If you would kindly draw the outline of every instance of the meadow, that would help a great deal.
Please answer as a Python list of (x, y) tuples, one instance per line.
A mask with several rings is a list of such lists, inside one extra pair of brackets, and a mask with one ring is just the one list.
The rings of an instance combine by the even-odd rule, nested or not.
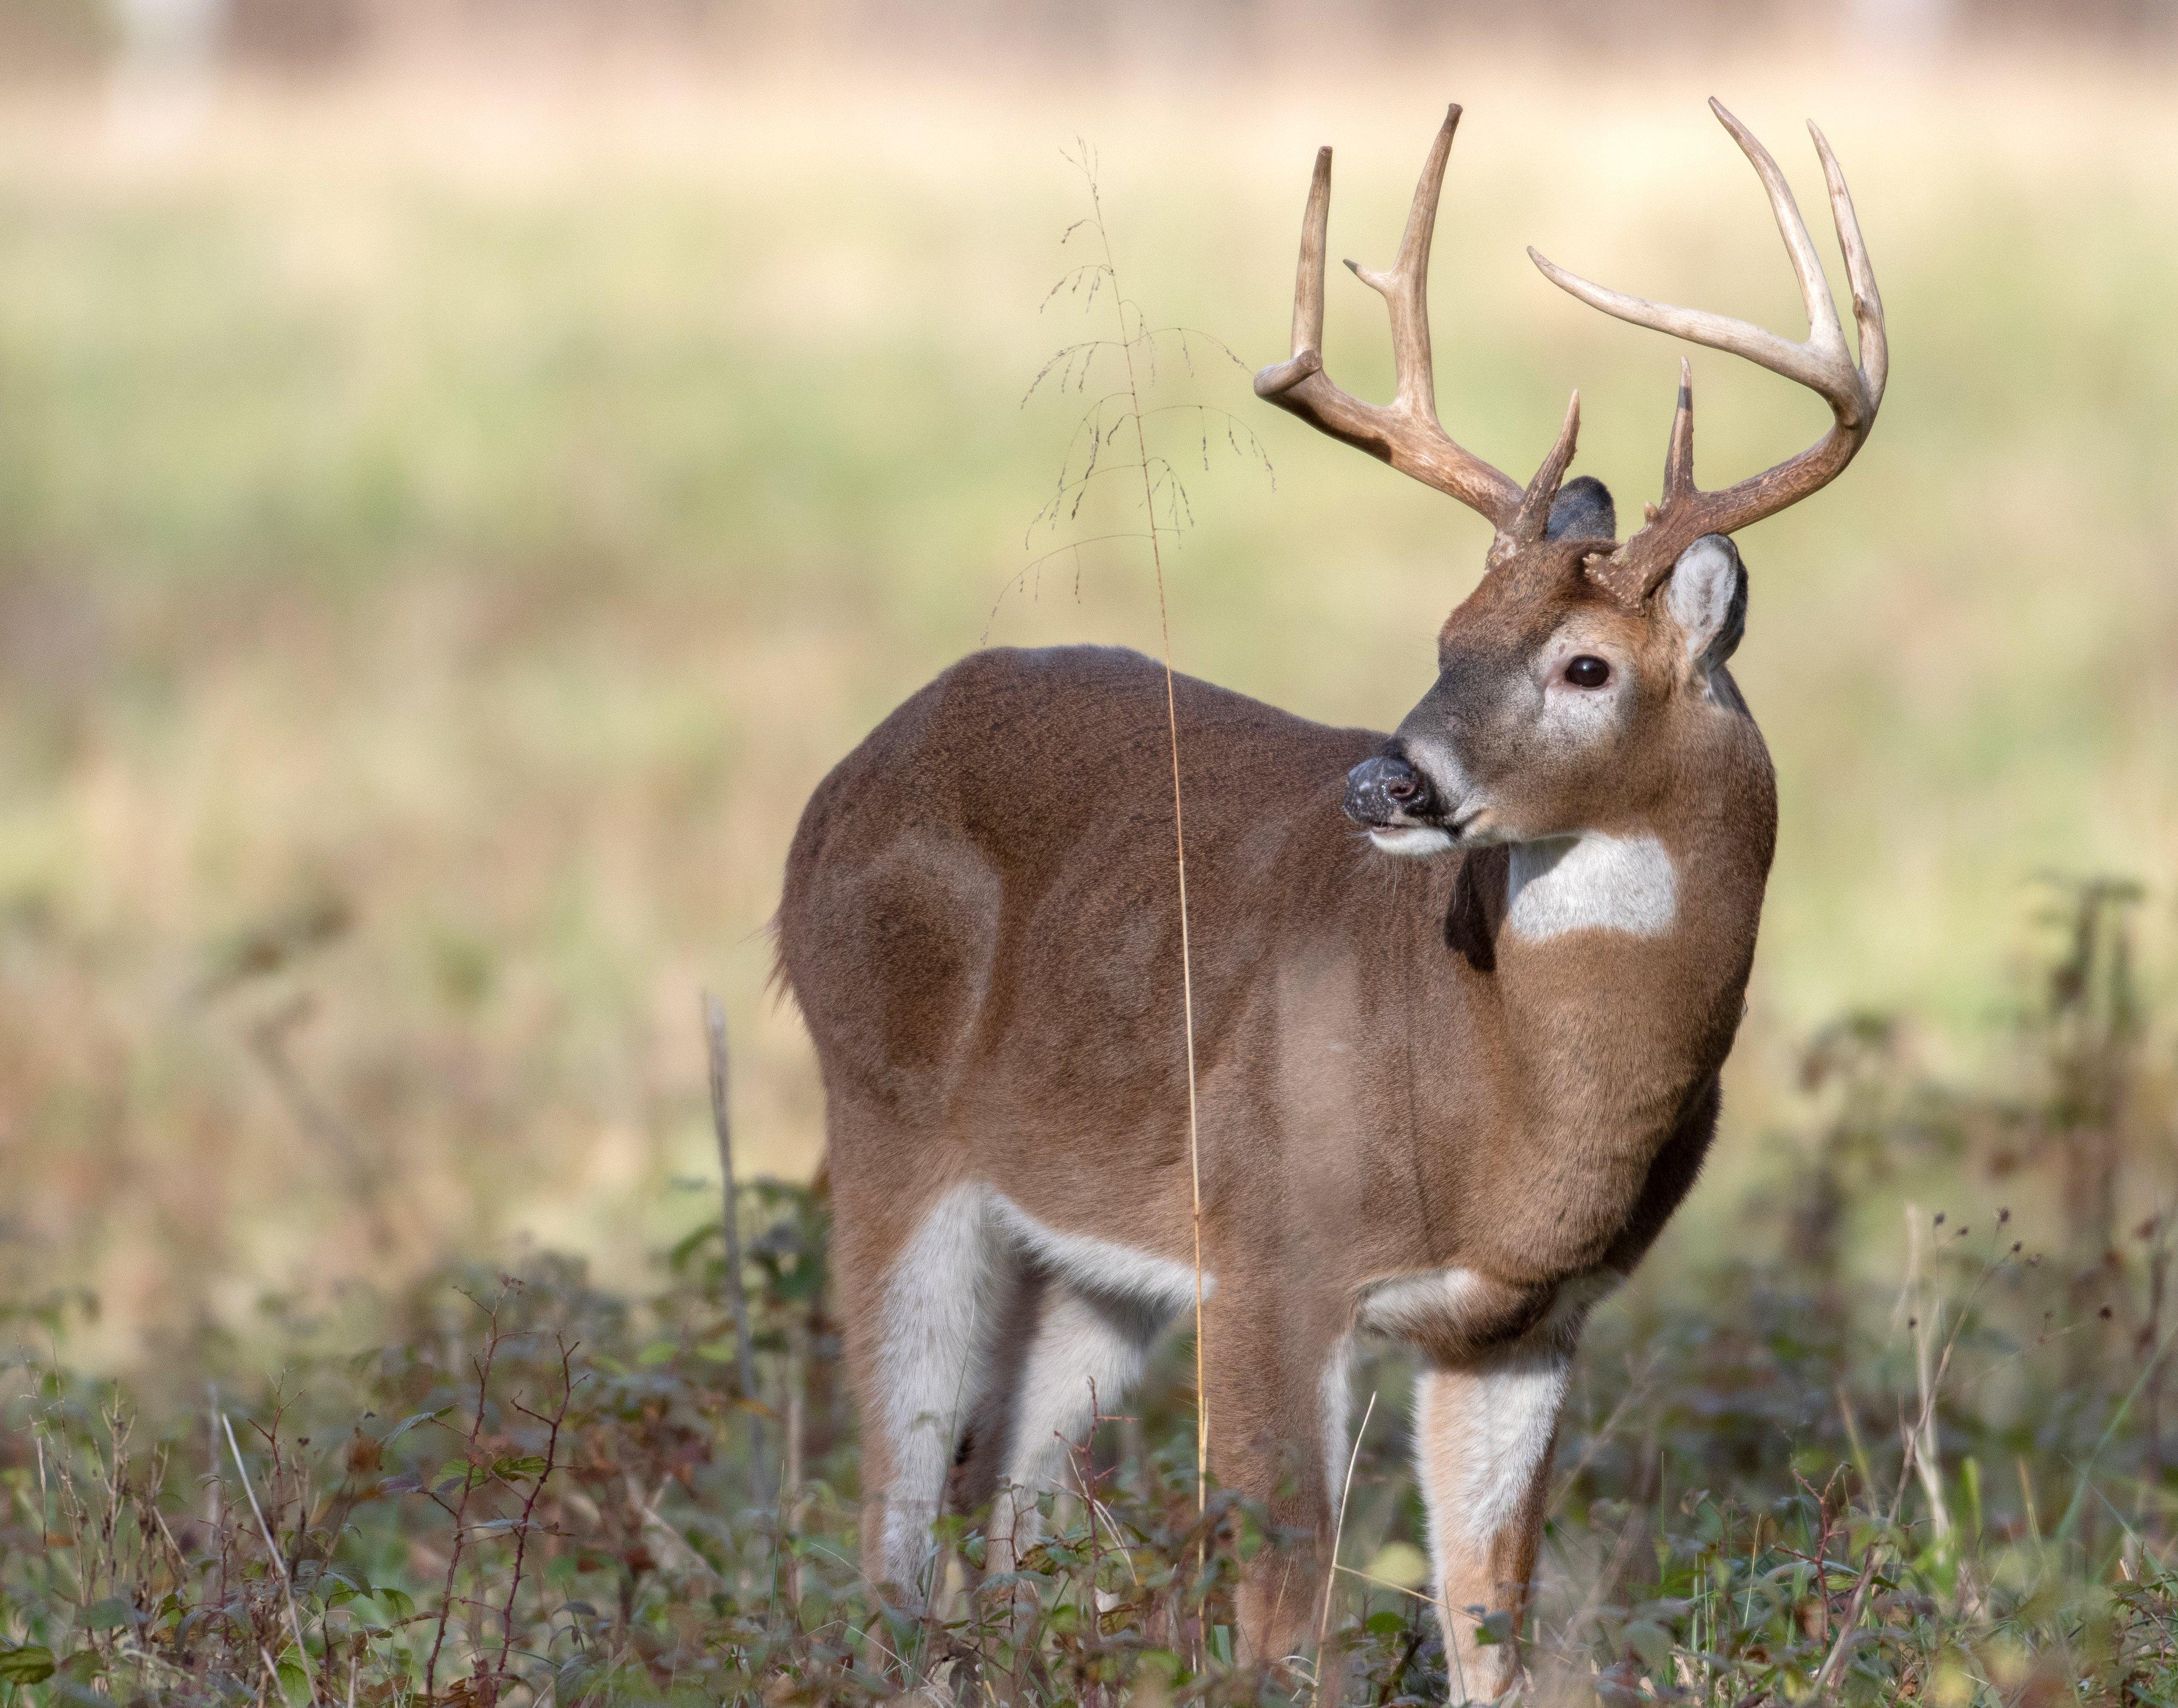
[[(821, 1101), (796, 1020), (763, 993), (780, 862), (802, 800), (868, 725), (946, 662), (982, 642), (1157, 641), (1157, 601), (1139, 552), (1067, 545), (1129, 523), (1114, 495), (1041, 528), (1080, 403), (1030, 380), (1100, 309), (1061, 291), (1086, 138), (1130, 293), (1205, 337), (1157, 394), (1237, 415), (1240, 448), (1174, 426), (1193, 523), (1168, 576), (1176, 663), (1327, 721), (1388, 725), (1427, 685), (1434, 630), (1478, 570), (1478, 520), (1253, 402), (1247, 371), (1283, 355), (1299, 211), (1315, 145), (1338, 145), (1333, 253), (1384, 260), (1443, 101), (1464, 102), (1433, 273), (1441, 406), (1455, 434), (1508, 468), (1531, 465), (1579, 386), (1584, 454), (1629, 512), (1654, 490), (1678, 351), (1561, 297), (1522, 246), (1612, 283), (1798, 330), (1790, 277), (1752, 175), (1700, 102), (1723, 95), (1820, 206), (1802, 118), (1819, 118), (1849, 173), (1890, 311), (1894, 379), (1876, 435), (1836, 488), (1747, 536), (1754, 608), (1736, 670), (1776, 756), (1783, 838), (1716, 1163), (1584, 1355), (1536, 1629), (1540, 1673), (1606, 1700), (2168, 1700), (2167, 1335), (2178, 855), (2177, 120), (2160, 68), (2042, 55), (1571, 64), (1493, 49), (1445, 63), (1004, 75), (784, 63), (732, 76), (644, 63), (234, 85), (198, 121), (147, 122), (88, 87), (12, 88), (0, 103), (0, 1272), (9, 1306), (0, 1694), (220, 1700), (720, 1700), (878, 1696), (889, 1633), (852, 1582), (853, 1461), (822, 1313)], [(960, 1621), (929, 1662), (960, 1686), (1020, 1674), (1050, 1696), (1246, 1700), (1218, 1666), (1224, 1548), (1195, 1572), (1183, 1356), (1141, 1412), (1084, 1448), (1109, 1498), (1061, 1514), (1035, 1640)], [(1364, 1373), (1376, 1402), (1349, 1515), (1356, 1689), (1389, 1702), (1430, 1686), (1398, 1362)], [(725, 1002), (760, 1369), (742, 1393), (724, 1311), (700, 993)], [(1705, 480), (1774, 462), (1820, 430), (1820, 406), (1774, 377), (1697, 354)], [(1357, 391), (1389, 380), (1381, 311), (1343, 274), (1330, 283), (1333, 369)]]

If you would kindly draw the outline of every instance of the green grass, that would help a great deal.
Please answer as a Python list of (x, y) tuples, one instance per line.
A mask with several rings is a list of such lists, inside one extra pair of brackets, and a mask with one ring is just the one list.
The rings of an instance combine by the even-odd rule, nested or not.
[[(127, 1388), (73, 1368), (79, 1305), (14, 1314), (30, 1349), (0, 1362), (0, 1700), (23, 1702), (676, 1703), (949, 1701), (1421, 1704), (1446, 1691), (1410, 1461), (1409, 1363), (1379, 1347), (1355, 1376), (1359, 1442), (1339, 1519), (1340, 1575), (1329, 1618), (1347, 1657), (1336, 1689), (1307, 1657), (1272, 1676), (1233, 1663), (1234, 1567), (1270, 1539), (1264, 1514), (1216, 1492), (1198, 1517), (1188, 1347), (1168, 1346), (1140, 1394), (1077, 1444), (1069, 1495), (1048, 1502), (1048, 1535), (1010, 1579), (985, 1579), (976, 1514), (945, 1520), (940, 1600), (928, 1624), (883, 1607), (856, 1571), (857, 1464), (826, 1286), (825, 1206), (801, 1188), (760, 1185), (740, 1200), (756, 1377), (742, 1393), (718, 1226), (698, 1225), (632, 1295), (597, 1287), (573, 1260), (533, 1256), (512, 1276), (469, 1267), (316, 1308), (298, 1296), (266, 1300), (251, 1344), (209, 1332), (170, 1347)], [(1740, 1252), (1699, 1262), (1687, 1287), (1634, 1286), (1589, 1335), (1561, 1434), (1528, 1652), (1534, 1702), (1573, 1705), (1930, 1702), (1948, 1708), (2178, 1701), (2169, 1374), (2170, 1220), (2052, 1224), (2100, 1129), (2136, 1153), (2135, 1185), (2169, 1191), (2141, 1032), (2122, 910), (2081, 900), (2083, 951), (2050, 966), (2046, 1003), (2015, 1038), (2020, 1079), (1997, 1092), (1961, 1091), (1916, 1073), (1891, 1027), (1867, 1021), (1826, 1032), (1803, 1064), (1810, 1101), (1758, 1191), (1736, 1205)], [(1908, 1206), (1901, 1234), (1869, 1239), (1840, 1218), (1846, 1205), (1894, 1212), (1929, 1170), (2003, 1180), (2007, 1205), (1973, 1219)], [(1871, 1246), (1890, 1260), (1880, 1278), (1858, 1273)]]
[[(1585, 455), (1632, 510), (1655, 479), (1677, 350), (1563, 299), (1528, 268), (1523, 243), (1609, 281), (1796, 326), (1788, 277), (1753, 179), (1698, 97), (1727, 94), (1818, 205), (1801, 114), (1819, 114), (1851, 173), (1891, 313), (1895, 380), (1870, 448), (1834, 491), (1748, 535), (1754, 610), (1739, 673), (1777, 753), (1783, 835), (1719, 1170), (1677, 1238), (1694, 1254), (1729, 1238), (1730, 1193), (1788, 1105), (1796, 1041), (1845, 1007), (1907, 1009), (1939, 1059), (1973, 1066), (2017, 992), (2034, 873), (2047, 868), (2167, 875), (2178, 830), (2174, 545), (2173, 119), (2160, 85), (2110, 65), (1644, 65), (1614, 77), (1486, 56), (1457, 65), (1124, 81), (763, 75), (724, 85), (657, 76), (241, 88), (169, 159), (124, 146), (93, 99), (19, 93), (0, 115), (0, 1076), (11, 1185), (5, 1258), (19, 1277), (94, 1284), (106, 1304), (100, 1355), (127, 1361), (154, 1332), (243, 1320), (254, 1289), (421, 1272), (448, 1251), (496, 1253), (522, 1237), (588, 1250), (617, 1284), (694, 1213), (670, 1185), (705, 1166), (698, 990), (726, 997), (752, 1166), (796, 1176), (815, 1163), (820, 1104), (799, 1026), (762, 999), (765, 922), (795, 814), (822, 772), (894, 703), (978, 640), (1154, 640), (1146, 567), (1121, 553), (1003, 597), (1072, 424), (1064, 403), (1021, 396), (1072, 319), (1042, 300), (1081, 194), (1059, 148), (1092, 135), (1130, 287), (1162, 317), (1211, 329), (1252, 364), (1283, 355), (1292, 251), (1311, 147), (1338, 145), (1333, 245), (1369, 260), (1388, 253), (1439, 101), (1467, 102), (1435, 267), (1441, 398), (1464, 441), (1524, 471), (1580, 386)], [(1431, 634), (1475, 574), (1482, 530), (1470, 515), (1255, 403), (1238, 367), (1179, 389), (1232, 407), (1263, 436), (1277, 481), (1223, 462), (1192, 483), (1199, 518), (1171, 577), (1179, 665), (1331, 721), (1393, 722), (1427, 683)], [(1734, 476), (1814, 435), (1821, 410), (1774, 378), (1698, 355), (1705, 478)], [(301, 1082), (353, 1136), (392, 1217), (383, 1244), (250, 1039), (303, 999), (285, 1038)], [(1382, 388), (1389, 358), (1374, 299), (1333, 277), (1328, 348), (1349, 385)], [(235, 944), (258, 944), (251, 979), (206, 989)], [(339, 929), (291, 941), (281, 922), (326, 908)]]

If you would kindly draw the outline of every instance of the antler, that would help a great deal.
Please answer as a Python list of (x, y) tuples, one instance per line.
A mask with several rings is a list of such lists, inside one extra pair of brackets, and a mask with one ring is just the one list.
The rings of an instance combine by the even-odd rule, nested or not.
[(1801, 289), (1810, 329), (1805, 342), (1794, 343), (1754, 325), (1721, 315), (1659, 304), (1598, 286), (1564, 271), (1530, 248), (1528, 253), (1545, 275), (1575, 297), (1613, 316), (1741, 356), (1818, 392), (1831, 406), (1835, 424), (1818, 444), (1765, 472), (1719, 491), (1700, 491), (1693, 482), (1691, 364), (1683, 360), (1661, 504), (1649, 508), (1647, 524), (1608, 557), (1590, 560), (1590, 574), (1628, 603), (1639, 602), (1667, 574), (1681, 551), (1704, 534), (1728, 534), (1784, 509), (1821, 488), (1841, 472), (1869, 436), (1887, 379), (1887, 345), (1881, 301), (1845, 179), (1820, 129), (1809, 124), (1822, 166), (1852, 290), (1861, 358), (1857, 364), (1847, 352), (1841, 322), (1820, 261), (1789, 188), (1770, 152), (1714, 97), (1709, 105), (1754, 167), (1766, 189)]
[(1575, 392), (1557, 444), (1527, 489), (1449, 438), (1436, 417), (1426, 297), (1427, 271), (1442, 184), (1461, 108), (1451, 105), (1422, 169), (1396, 261), (1387, 272), (1346, 265), (1385, 298), (1390, 320), (1398, 383), (1394, 400), (1386, 406), (1364, 402), (1339, 388), (1324, 370), (1322, 356), (1326, 248), (1332, 151), (1324, 146), (1317, 155), (1305, 211), (1296, 282), (1290, 359), (1260, 371), (1254, 382), (1257, 395), (1475, 509), (1492, 522), (1499, 534), (1492, 560), (1507, 546), (1542, 536), (1557, 487), (1573, 453), (1579, 428), (1579, 397)]

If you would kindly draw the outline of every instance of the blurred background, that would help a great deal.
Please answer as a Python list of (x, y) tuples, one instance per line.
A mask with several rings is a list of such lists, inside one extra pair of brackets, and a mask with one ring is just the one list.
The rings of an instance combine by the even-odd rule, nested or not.
[[(1534, 272), (1523, 246), (1621, 287), (1801, 331), (1796, 294), (1755, 178), (1702, 106), (1716, 93), (1770, 143), (1819, 223), (1824, 198), (1803, 120), (1818, 118), (1848, 172), (1889, 309), (1894, 374), (1880, 429), (1839, 484), (1745, 537), (1754, 605), (1737, 672), (1777, 758), (1783, 834), (1717, 1161), (1658, 1258), (1659, 1277), (1782, 1236), (1896, 1244), (1895, 1206), (1862, 1204), (1858, 1127), (1810, 1115), (1866, 1065), (2030, 1099), (2077, 1068), (2088, 1102), (2045, 1123), (2107, 1233), (2170, 1157), (2173, 874), (2178, 872), (2178, 10), (2164, 0), (1867, 0), (1811, 4), (940, 3), (752, 0), (9, 0), (0, 36), (0, 1284), (96, 1291), (106, 1355), (126, 1362), (160, 1334), (247, 1318), (266, 1291), (308, 1296), (537, 1245), (582, 1251), (609, 1280), (715, 1210), (699, 993), (726, 1003), (742, 1169), (806, 1179), (821, 1154), (818, 1088), (796, 1018), (763, 993), (780, 868), (800, 806), (828, 768), (901, 697), (982, 642), (1157, 641), (1155, 587), (1139, 550), (1070, 544), (1139, 524), (1116, 489), (1038, 524), (1096, 392), (1030, 383), (1062, 345), (1110, 331), (1111, 300), (1051, 287), (1081, 259), (1086, 144), (1125, 294), (1195, 337), (1157, 375), (1190, 519), (1168, 575), (1178, 665), (1330, 722), (1391, 725), (1429, 682), (1435, 627), (1474, 582), (1486, 537), (1477, 517), (1254, 401), (1248, 371), (1286, 354), (1294, 249), (1313, 148), (1338, 145), (1333, 253), (1387, 260), (1442, 103), (1466, 105), (1438, 234), (1434, 293), (1441, 408), (1463, 442), (1524, 476), (1581, 387), (1583, 457), (1632, 513), (1655, 489), (1680, 348), (1580, 308)], [(1784, 380), (1696, 353), (1704, 480), (1722, 484), (1812, 441), (1825, 413)], [(1994, 1140), (1907, 1158), (1923, 1202), (1990, 1202), (2033, 1158)], [(1391, 359), (1375, 298), (1334, 275), (1327, 348), (1345, 384), (1383, 395)], [(1783, 1174), (1817, 1183), (1784, 1235), (1741, 1219), (1747, 1193)]]

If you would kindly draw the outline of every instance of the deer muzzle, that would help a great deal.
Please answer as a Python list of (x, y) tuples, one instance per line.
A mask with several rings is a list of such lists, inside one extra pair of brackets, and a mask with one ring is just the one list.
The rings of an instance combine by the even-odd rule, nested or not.
[(1435, 814), (1438, 802), (1428, 779), (1403, 755), (1379, 754), (1362, 762), (1348, 772), (1343, 810), (1354, 823), (1371, 829), (1392, 825), (1428, 822)]

